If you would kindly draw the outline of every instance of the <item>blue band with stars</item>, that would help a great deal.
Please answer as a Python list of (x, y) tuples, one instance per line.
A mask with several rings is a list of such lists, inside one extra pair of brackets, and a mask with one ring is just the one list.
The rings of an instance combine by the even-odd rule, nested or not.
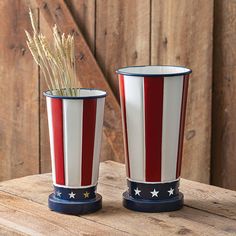
[(161, 200), (170, 199), (175, 197), (179, 195), (179, 180), (176, 180), (172, 182), (162, 183), (153, 183), (155, 184), (149, 183), (145, 183), (135, 182), (127, 179), (128, 189), (129, 187), (128, 192), (130, 196), (136, 199), (155, 200)]
[(85, 201), (90, 200), (96, 198), (96, 187), (98, 186), (94, 186), (87, 188), (68, 188), (56, 186), (54, 184), (54, 193), (56, 198), (65, 200), (74, 201)]

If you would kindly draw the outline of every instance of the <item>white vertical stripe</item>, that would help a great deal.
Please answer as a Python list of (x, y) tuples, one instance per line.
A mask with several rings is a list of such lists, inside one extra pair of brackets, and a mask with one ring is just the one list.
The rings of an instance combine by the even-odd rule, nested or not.
[(53, 184), (56, 184), (56, 180), (55, 165), (55, 161), (54, 144), (53, 130), (52, 119), (52, 102), (50, 97), (47, 97), (46, 100), (47, 106), (48, 120), (49, 134), (50, 146), (51, 160), (52, 174)]
[(142, 88), (143, 86), (142, 90), (143, 94), (142, 96), (143, 112), (142, 111), (143, 115), (142, 115), (143, 117), (143, 181), (146, 181), (146, 136), (145, 129), (146, 131), (145, 120), (145, 88), (144, 83), (145, 79), (143, 76), (143, 83)]
[(96, 115), (95, 134), (94, 145), (93, 160), (92, 179), (92, 185), (96, 185), (97, 183), (99, 172), (99, 171), (100, 151), (102, 138), (102, 132), (103, 122), (104, 110), (105, 98), (98, 98), (97, 100)]
[(132, 180), (143, 181), (145, 180), (144, 168), (145, 158), (145, 151), (144, 128), (144, 118), (143, 95), (144, 77), (124, 76), (125, 97), (126, 111), (127, 132), (128, 140), (128, 145), (130, 168), (130, 177)]
[(176, 179), (176, 168), (178, 152), (179, 132), (180, 120), (182, 99), (183, 81), (183, 76), (178, 76), (174, 77), (164, 77), (163, 113), (162, 137), (162, 157), (161, 180), (164, 181), (168, 181)]
[(83, 100), (63, 99), (63, 125), (64, 151), (65, 173), (65, 185), (73, 187), (81, 187), (81, 174), (82, 152), (82, 140), (83, 118)]

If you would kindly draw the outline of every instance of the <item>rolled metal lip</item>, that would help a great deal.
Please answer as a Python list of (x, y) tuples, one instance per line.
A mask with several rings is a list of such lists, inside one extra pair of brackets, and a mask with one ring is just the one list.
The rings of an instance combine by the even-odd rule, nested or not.
[[(182, 66), (164, 65), (144, 65), (140, 66), (133, 66), (123, 67), (117, 70), (116, 73), (118, 74), (130, 76), (147, 77), (166, 77), (177, 76), (186, 75), (192, 73), (192, 70), (188, 68)], [(164, 69), (169, 69), (169, 71), (165, 72), (161, 72), (161, 70), (166, 70)], [(148, 73), (148, 69), (150, 69), (153, 71), (149, 72)], [(170, 70), (173, 70), (173, 72), (170, 72)], [(155, 70), (156, 68), (157, 72), (155, 72)], [(132, 70), (133, 68), (133, 72)], [(159, 69), (159, 73), (158, 71)]]
[(51, 94), (51, 92), (52, 91), (48, 90), (44, 92), (43, 91), (44, 96), (53, 98), (68, 99), (81, 99), (81, 100), (85, 99), (89, 99), (102, 98), (107, 96), (107, 92), (106, 91), (94, 88), (77, 88), (77, 89), (89, 91), (96, 91), (100, 93), (102, 93), (97, 95), (95, 94), (96, 95), (82, 96), (65, 96), (55, 95)]

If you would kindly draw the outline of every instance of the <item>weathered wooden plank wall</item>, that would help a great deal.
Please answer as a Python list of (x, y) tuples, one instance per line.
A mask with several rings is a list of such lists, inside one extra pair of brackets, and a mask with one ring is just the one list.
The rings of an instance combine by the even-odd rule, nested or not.
[(98, 0), (96, 6), (96, 42), (95, 55), (105, 75), (118, 100), (119, 98), (119, 91), (118, 80), (115, 71), (120, 67), (132, 65), (145, 65), (150, 63), (150, 9), (150, 0), (145, 0), (141, 1), (137, 0), (122, 0), (118, 1), (102, 0)]
[(67, 0), (65, 1), (78, 26), (91, 50), (94, 54), (95, 48), (95, 37), (96, 9), (96, 0)]
[[(219, 0), (168, 0), (164, 1), (160, 0), (57, 0), (53, 1), (33, 0), (24, 0), (12, 1), (2, 0), (0, 4), (0, 10), (7, 20), (1, 23), (0, 48), (3, 53), (0, 57), (1, 86), (0, 127), (0, 156), (1, 160), (0, 171), (0, 179), (6, 179), (38, 172), (48, 172), (50, 168), (50, 159), (45, 101), (42, 95), (45, 85), (25, 46), (24, 28), (29, 29), (28, 4), (32, 5), (35, 10), (39, 9), (39, 28), (49, 37), (50, 28), (55, 21), (63, 31), (78, 30), (77, 24), (100, 67), (115, 96), (110, 93), (111, 98), (108, 102), (106, 120), (104, 124), (104, 142), (101, 156), (103, 160), (108, 159), (123, 161), (123, 149), (121, 141), (120, 120), (118, 109), (119, 96), (118, 91), (118, 82), (114, 71), (121, 66), (151, 64), (167, 64), (186, 65), (194, 70), (190, 81), (189, 98), (188, 102), (183, 163), (183, 177), (209, 183), (211, 174), (213, 183), (230, 188), (236, 188), (234, 181), (229, 177), (236, 173), (235, 168), (232, 164), (234, 134), (235, 128), (233, 122), (233, 113), (229, 114), (230, 110), (235, 111), (234, 104), (230, 104), (234, 86), (232, 78), (233, 72), (234, 51), (232, 46), (234, 41), (234, 35), (230, 28), (234, 26), (234, 2), (230, 0), (226, 3)], [(104, 87), (103, 77), (87, 48), (83, 46), (82, 50), (89, 54), (90, 67), (86, 71), (83, 59), (79, 66), (83, 73), (81, 82), (83, 86), (95, 86)], [(213, 111), (212, 115), (212, 65), (214, 65), (214, 76)], [(213, 126), (212, 161), (210, 166), (211, 138), (211, 123), (213, 119)], [(109, 109), (114, 109), (116, 115), (109, 119)], [(213, 46), (213, 24), (215, 37), (214, 46), (214, 61), (212, 56)], [(78, 46), (81, 46), (81, 36), (78, 36)], [(13, 83), (12, 78), (17, 78), (17, 82)], [(9, 45), (14, 42), (13, 50)], [(24, 54), (20, 51), (23, 44)]]
[(27, 13), (28, 9), (27, 5), (28, 1), (12, 1), (0, 1), (0, 10), (2, 19), (0, 22), (0, 84), (0, 180), (14, 178), (39, 172), (39, 113), (38, 98), (39, 94), (38, 79), (38, 69), (31, 59), (31, 55), (27, 49), (24, 30), (30, 30), (30, 24)]
[(236, 189), (236, 101), (235, 97), (236, 87), (236, 11), (236, 1), (229, 0), (227, 1), (215, 0), (214, 37), (214, 66), (213, 68), (214, 72), (213, 95), (213, 105), (212, 134), (212, 183), (216, 185), (223, 186), (226, 188)]

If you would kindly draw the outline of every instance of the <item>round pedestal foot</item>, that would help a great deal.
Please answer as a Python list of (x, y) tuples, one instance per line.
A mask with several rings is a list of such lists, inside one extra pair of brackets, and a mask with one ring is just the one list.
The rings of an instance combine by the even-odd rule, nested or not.
[(170, 199), (164, 200), (152, 200), (136, 199), (130, 196), (128, 192), (124, 192), (123, 195), (123, 206), (128, 209), (135, 211), (146, 212), (166, 212), (178, 210), (182, 208), (183, 206), (183, 194), (181, 193), (177, 194), (179, 195)]
[(97, 211), (102, 208), (102, 197), (100, 194), (96, 194), (96, 197), (93, 199), (81, 201), (70, 201), (57, 198), (54, 193), (53, 193), (49, 195), (48, 201), (48, 205), (51, 210), (61, 213), (68, 214), (76, 215), (85, 214), (91, 213)]

